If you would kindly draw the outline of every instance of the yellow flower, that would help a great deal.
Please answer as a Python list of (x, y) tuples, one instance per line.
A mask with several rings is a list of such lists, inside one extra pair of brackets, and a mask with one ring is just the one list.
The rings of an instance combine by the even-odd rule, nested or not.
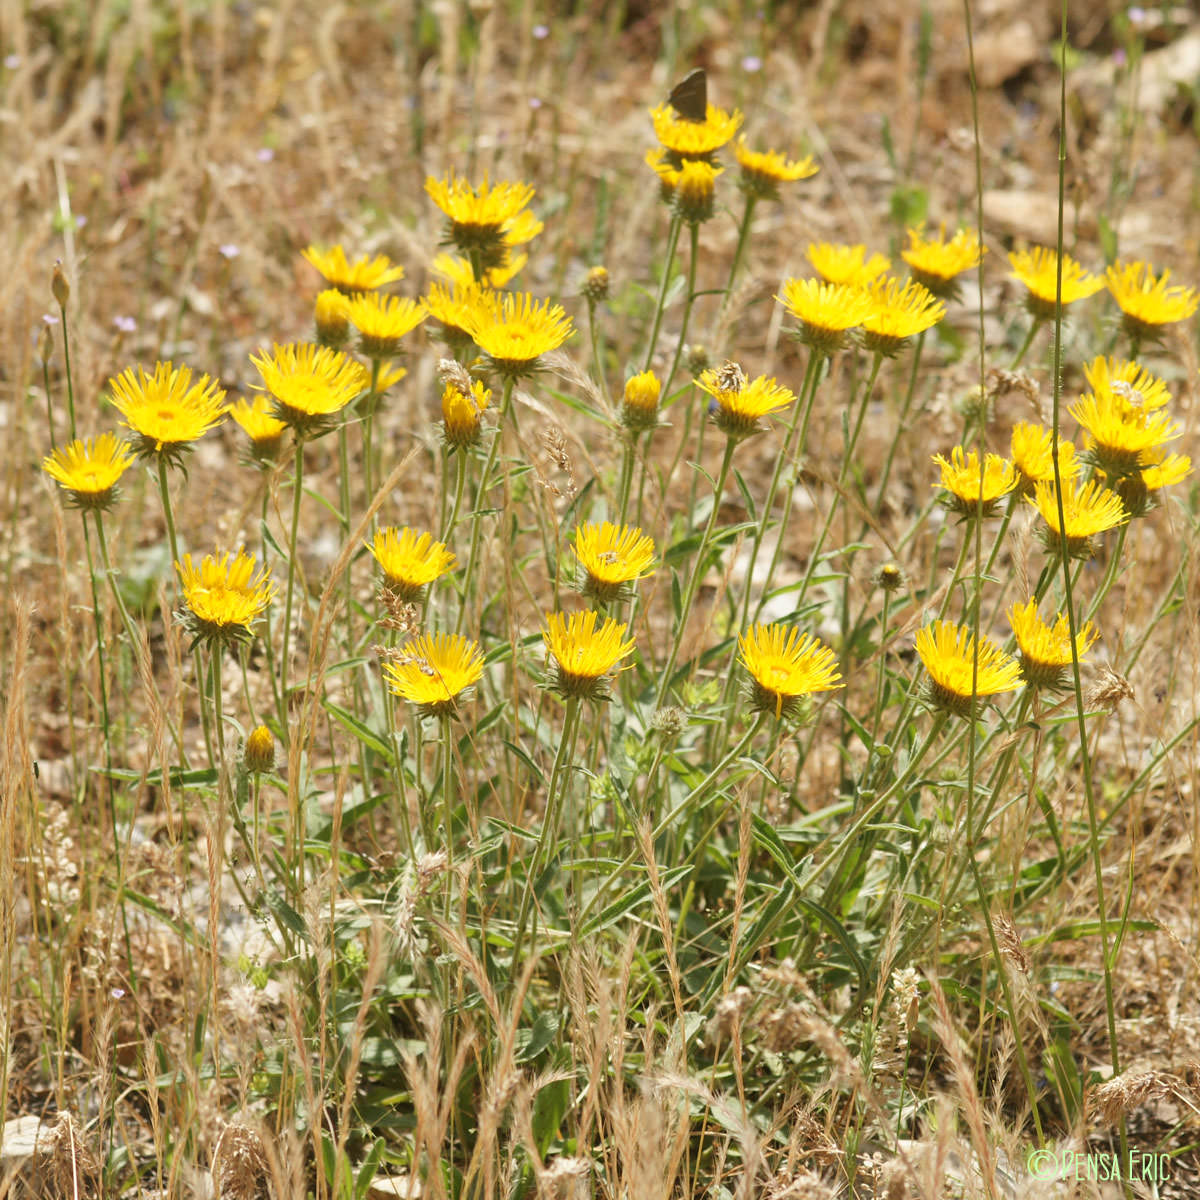
[[(1065, 686), (1072, 663), (1072, 647), (1068, 617), (1060, 612), (1053, 627), (1046, 625), (1039, 616), (1036, 599), (1031, 599), (1026, 605), (1014, 604), (1009, 613), (1009, 620), (1019, 647), (1022, 677), (1030, 686), (1053, 689)], [(1077, 631), (1075, 641), (1076, 657), (1081, 661), (1099, 635), (1089, 620)]]
[[(468, 260), (442, 252), (438, 254), (433, 261), (431, 269), (434, 274), (446, 280), (456, 288), (464, 290), (476, 286), (473, 270)], [(503, 289), (524, 267), (528, 261), (528, 254), (521, 254), (516, 256), (511, 256), (507, 266), (494, 268), (485, 272), (484, 286), (493, 289)]]
[(1148, 412), (1167, 406), (1172, 398), (1165, 382), (1135, 361), (1100, 356), (1084, 366), (1083, 370), (1091, 392), (1098, 396), (1105, 394), (1119, 396), (1133, 410)]
[(383, 360), (378, 363), (378, 371), (375, 386), (377, 393), (381, 395), (389, 388), (404, 378), (408, 373), (407, 368), (394, 366), (390, 360)]
[(814, 279), (789, 279), (784, 282), (783, 294), (776, 297), (801, 324), (796, 335), (817, 354), (830, 356), (842, 347), (849, 332), (859, 326), (871, 310), (872, 304), (869, 296), (860, 289), (840, 285), (826, 284)]
[(266, 392), (274, 399), (274, 415), (292, 427), (298, 438), (313, 437), (331, 427), (337, 413), (368, 388), (370, 380), (367, 369), (341, 352), (309, 344), (275, 344), (270, 355), (250, 356), (264, 383), (258, 389)]
[(242, 398), (230, 410), (230, 414), (250, 439), (252, 459), (259, 465), (267, 465), (276, 461), (282, 444), (282, 437), (289, 426), (274, 415), (274, 409), (270, 400), (264, 395), (257, 395), (249, 402)]
[(481, 381), (468, 379), (460, 381), (447, 380), (443, 391), (442, 402), (444, 440), (448, 446), (455, 448), (473, 445), (480, 437), (482, 415), (490, 403), (491, 393)]
[(939, 620), (921, 629), (915, 638), (915, 647), (928, 676), (927, 698), (932, 705), (950, 713), (969, 719), (978, 714), (978, 698), (1015, 690), (1021, 684), (1020, 665), (985, 636), (980, 637), (978, 645), (978, 667), (976, 672), (976, 643), (970, 627)]
[(1092, 539), (1095, 535), (1126, 523), (1129, 517), (1119, 496), (1093, 479), (1081, 487), (1075, 481), (1065, 484), (1062, 496), (1065, 521), (1065, 536), (1059, 521), (1058, 499), (1052, 483), (1041, 482), (1036, 485), (1034, 496), (1026, 501), (1037, 509), (1045, 523), (1043, 538), (1051, 553), (1061, 553), (1065, 546), (1068, 556), (1074, 558), (1089, 558), (1094, 550)]
[[(1011, 431), (1011, 456), (1013, 464), (1020, 475), (1020, 489), (1022, 495), (1031, 495), (1037, 482), (1044, 481), (1054, 481), (1053, 449), (1053, 432), (1035, 424), (1020, 422)], [(1081, 465), (1076, 457), (1073, 442), (1059, 439), (1059, 472), (1062, 479), (1073, 479), (1078, 473)]]
[(1140, 481), (1147, 490), (1152, 492), (1181, 482), (1190, 474), (1191, 464), (1190, 456), (1176, 454), (1167, 454), (1160, 448), (1145, 453), (1142, 457), (1142, 467)]
[(832, 244), (823, 242), (809, 244), (807, 254), (813, 268), (825, 283), (855, 287), (865, 287), (890, 269), (891, 262), (885, 255), (872, 253), (868, 260), (865, 245)]
[(714, 210), (716, 176), (722, 173), (722, 169), (702, 160), (685, 160), (677, 170), (670, 170), (674, 209), (681, 219), (691, 225), (697, 225), (711, 218)]
[(55, 480), (67, 495), (69, 505), (85, 510), (108, 510), (116, 499), (118, 482), (134, 460), (128, 443), (110, 432), (93, 439), (71, 441), (69, 445), (55, 449), (42, 460), (43, 470)]
[(464, 692), (481, 679), (484, 662), (483, 656), (477, 643), (457, 634), (438, 633), (419, 637), (404, 647), (398, 661), (384, 663), (384, 673), (391, 691), (403, 699), (417, 706), (423, 716), (446, 717), (456, 714), (459, 700)]
[(526, 242), (541, 228), (535, 218), (521, 213), (536, 193), (531, 185), (507, 181), (490, 184), (487, 175), (478, 187), (452, 175), (446, 180), (427, 178), (425, 186), (429, 196), (447, 218), (446, 241), (453, 244), (484, 272), (507, 266), (510, 233)]
[(1086, 394), (1068, 410), (1070, 414), (1088, 434), (1088, 455), (1095, 464), (1108, 475), (1117, 476), (1133, 474), (1138, 471), (1141, 457), (1146, 452), (1158, 449), (1181, 435), (1182, 429), (1162, 411), (1145, 411), (1132, 405), (1119, 391), (1108, 391), (1097, 394)]
[(658, 423), (658, 407), (661, 395), (661, 382), (652, 371), (647, 370), (631, 377), (626, 382), (621, 406), (620, 419), (625, 428), (635, 433), (654, 428)]
[(1142, 518), (1157, 505), (1157, 492), (1181, 482), (1191, 473), (1191, 458), (1185, 455), (1168, 454), (1160, 447), (1144, 452), (1139, 459), (1139, 473), (1118, 477), (1112, 484), (1113, 489), (1120, 498), (1125, 509), (1131, 518)]
[(881, 279), (867, 289), (874, 307), (862, 320), (862, 338), (864, 347), (874, 353), (890, 357), (898, 353), (908, 339), (931, 328), (945, 317), (945, 305), (922, 285), (912, 280), (903, 283), (894, 279)]
[(751, 702), (755, 711), (774, 713), (777, 719), (794, 715), (798, 708), (800, 698), (809, 694), (843, 687), (835, 653), (811, 635), (781, 624), (762, 625), (754, 625), (748, 635), (739, 635), (740, 660), (753, 678)]
[(960, 228), (948, 242), (945, 238), (945, 228), (943, 224), (937, 237), (926, 238), (922, 227), (908, 229), (909, 246), (902, 252), (902, 257), (909, 267), (913, 279), (927, 287), (935, 296), (948, 298), (956, 292), (958, 275), (977, 266), (986, 251), (974, 230)]
[(423, 321), (427, 314), (423, 304), (408, 298), (400, 298), (368, 293), (348, 301), (346, 310), (349, 321), (360, 331), (360, 352), (373, 359), (387, 358), (399, 352), (401, 339)]
[(728, 362), (719, 368), (707, 368), (696, 381), (697, 385), (715, 399), (717, 406), (713, 413), (714, 422), (731, 439), (740, 440), (764, 430), (761, 418), (792, 403), (796, 397), (790, 390), (777, 384), (775, 379), (760, 376), (750, 382), (736, 363)]
[(610, 277), (607, 268), (601, 264), (589, 268), (580, 285), (579, 293), (593, 306), (607, 299), (610, 291)]
[(333, 288), (347, 295), (370, 291), (403, 278), (405, 273), (401, 266), (393, 265), (385, 255), (378, 255), (373, 258), (363, 256), (350, 263), (340, 243), (325, 252), (312, 244), (302, 252), (303, 256), (326, 280)]
[(1142, 260), (1126, 264), (1116, 263), (1106, 270), (1106, 279), (1109, 290), (1122, 311), (1124, 327), (1134, 341), (1160, 339), (1164, 325), (1180, 322), (1191, 317), (1200, 305), (1200, 295), (1193, 289), (1177, 285), (1167, 286), (1171, 271), (1165, 268), (1161, 276), (1155, 276), (1152, 267)]
[(480, 308), (495, 308), (499, 300), (499, 293), (475, 284), (448, 288), (436, 283), (431, 286), (429, 294), (424, 300), (425, 307), (429, 315), (440, 324), (443, 339), (453, 347), (462, 347), (471, 342), (471, 336), (467, 329), (468, 320)]
[(992, 515), (1000, 499), (1015, 489), (1020, 481), (1016, 470), (1011, 462), (993, 453), (987, 453), (982, 471), (977, 450), (966, 453), (961, 445), (953, 448), (949, 462), (939, 453), (931, 460), (941, 468), (941, 480), (932, 486), (943, 488), (948, 494), (942, 499), (950, 509), (966, 517), (987, 517)]
[[(1011, 275), (1027, 288), (1026, 307), (1035, 320), (1053, 320), (1055, 316), (1059, 257), (1055, 250), (1036, 246), (1031, 250), (1010, 252), (1008, 257), (1013, 270)], [(1068, 254), (1062, 257), (1062, 286), (1061, 297), (1063, 306), (1088, 297), (1103, 289), (1105, 280), (1085, 272), (1081, 265)]]
[(606, 602), (621, 597), (625, 585), (653, 572), (655, 547), (653, 540), (639, 528), (618, 526), (606, 521), (599, 525), (587, 523), (576, 528), (574, 550), (586, 573), (583, 592)]
[(275, 767), (275, 743), (273, 735), (268, 727), (261, 725), (253, 729), (246, 739), (243, 751), (243, 761), (248, 772), (255, 774), (260, 774), (273, 771)]
[(568, 616), (562, 613), (546, 614), (546, 628), (543, 633), (544, 644), (554, 661), (555, 675), (553, 688), (566, 698), (603, 699), (603, 679), (616, 664), (634, 649), (634, 640), (623, 641), (628, 625), (607, 617), (597, 629), (600, 618), (596, 612), (587, 610)]
[(739, 110), (729, 113), (709, 104), (704, 122), (690, 121), (682, 117), (667, 103), (650, 111), (655, 135), (662, 146), (678, 161), (690, 159), (710, 161), (714, 152), (730, 141), (742, 124), (743, 117)]
[(234, 641), (247, 639), (251, 634), (250, 626), (265, 610), (275, 592), (266, 566), (256, 575), (254, 558), (240, 549), (234, 558), (228, 552), (219, 559), (212, 555), (206, 555), (197, 569), (189, 553), (175, 566), (180, 577), (184, 606), (181, 617), (196, 641)]
[(186, 367), (174, 368), (170, 361), (156, 363), (153, 375), (148, 377), (140, 366), (136, 374), (130, 369), (109, 380), (113, 404), (125, 418), (125, 425), (139, 435), (135, 449), (142, 456), (162, 455), (176, 461), (188, 446), (222, 421), (226, 412), (225, 394), (208, 375), (202, 375), (194, 385), (191, 370)]
[(792, 162), (777, 151), (754, 152), (747, 148), (744, 136), (740, 136), (735, 147), (735, 157), (741, 169), (739, 188), (755, 198), (779, 200), (779, 187), (781, 183), (799, 181), (815, 175), (819, 169), (810, 156)]
[(481, 297), (467, 315), (465, 328), (496, 370), (503, 374), (517, 376), (535, 371), (541, 356), (561, 346), (572, 333), (572, 322), (561, 306), (547, 301), (540, 303), (527, 293), (504, 293), (493, 302)]
[(383, 571), (388, 588), (400, 594), (402, 599), (410, 602), (418, 598), (423, 588), (452, 569), (456, 561), (455, 555), (442, 543), (436, 542), (428, 532), (419, 533), (411, 528), (384, 527), (377, 531), (373, 543), (365, 543)]
[(314, 322), (318, 343), (336, 350), (342, 348), (349, 338), (350, 324), (347, 309), (347, 295), (334, 287), (322, 291), (317, 295), (314, 305)]

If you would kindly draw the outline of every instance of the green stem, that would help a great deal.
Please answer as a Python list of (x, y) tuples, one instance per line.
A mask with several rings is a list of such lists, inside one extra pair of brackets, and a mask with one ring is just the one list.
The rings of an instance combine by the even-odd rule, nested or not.
[(64, 352), (64, 359), (67, 387), (70, 439), (74, 441), (77, 437), (75, 404), (67, 317), (64, 304), (59, 306), (63, 334)]
[[(566, 766), (573, 752), (581, 708), (581, 700), (577, 697), (568, 697), (566, 703), (563, 727), (548, 787), (546, 809), (537, 845), (526, 875), (511, 959), (511, 972), (515, 977), (521, 970), (521, 952), (535, 892), (540, 878), (547, 865), (547, 855), (557, 848), (558, 834), (567, 775)], [(537, 907), (533, 905), (533, 930), (530, 936), (536, 939)]]
[(723, 459), (715, 486), (712, 507), (707, 525), (698, 548), (694, 566), (685, 589), (680, 613), (677, 619), (675, 634), (665, 667), (661, 675), (655, 703), (656, 708), (662, 708), (669, 689), (681, 645), (686, 633), (688, 621), (701, 578), (704, 573), (706, 553), (715, 528), (725, 484), (728, 476), (736, 443), (733, 438), (727, 438)]
[[(671, 273), (682, 223), (681, 217), (673, 213), (669, 225), (666, 257), (652, 326), (643, 367), (643, 371), (650, 370), (652, 363), (663, 316), (668, 288), (670, 283)], [(662, 394), (667, 395), (667, 390), (664, 386)]]
[(464, 583), (464, 592), (455, 631), (461, 634), (464, 628), (467, 608), (465, 587), (477, 584), (476, 573), (483, 519), (482, 515), (496, 462), (506, 420), (511, 412), (514, 378), (506, 374), (504, 384), (499, 419), (480, 478), (476, 499), (470, 547), (465, 571), (462, 576)]
[(1021, 364), (1042, 324), (1042, 320), (1035, 318), (1031, 323), (1030, 327), (1025, 339), (1011, 363), (1009, 369), (1015, 371)]
[(288, 722), (288, 690), (290, 661), (289, 657), (293, 602), (297, 569), (297, 538), (300, 515), (304, 462), (304, 440), (297, 437), (295, 455), (292, 516), (288, 555), (288, 573), (285, 596), (285, 605), (280, 666), (280, 696), (282, 703), (279, 719), (282, 732), (287, 741), (291, 741)]
[(873, 510), (877, 516), (880, 511), (901, 437), (905, 431), (915, 392), (927, 331), (923, 330), (917, 337), (907, 387), (898, 418), (896, 434), (889, 446)]
[(690, 226), (690, 250), (687, 283), (687, 295), (682, 322), (671, 366), (662, 386), (662, 394), (668, 394), (680, 362), (696, 297), (695, 287), (699, 245), (699, 225), (693, 222)]

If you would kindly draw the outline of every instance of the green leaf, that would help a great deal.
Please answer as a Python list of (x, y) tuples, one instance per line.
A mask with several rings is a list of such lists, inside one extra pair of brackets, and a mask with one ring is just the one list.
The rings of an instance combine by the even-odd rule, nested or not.
[[(579, 930), (577, 936), (581, 938), (586, 938), (615, 923), (632, 910), (640, 906), (651, 903), (651, 886), (649, 881), (644, 881), (613, 901)], [(692, 870), (690, 864), (663, 871), (660, 875), (660, 887), (665, 893), (689, 875)]]
[(394, 761), (391, 748), (359, 718), (347, 709), (326, 699), (322, 705), (337, 721), (361, 743), (385, 760), (388, 765), (392, 765)]

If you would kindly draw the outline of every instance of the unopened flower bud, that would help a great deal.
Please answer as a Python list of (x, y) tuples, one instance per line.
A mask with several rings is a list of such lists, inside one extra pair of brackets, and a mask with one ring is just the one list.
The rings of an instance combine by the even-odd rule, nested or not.
[(54, 298), (60, 307), (65, 309), (70, 297), (70, 285), (62, 268), (61, 261), (56, 261), (52, 274), (51, 289)]

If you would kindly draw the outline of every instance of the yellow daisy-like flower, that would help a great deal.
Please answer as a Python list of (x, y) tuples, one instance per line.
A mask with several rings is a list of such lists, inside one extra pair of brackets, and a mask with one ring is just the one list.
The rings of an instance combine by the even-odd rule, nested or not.
[(650, 111), (655, 135), (662, 146), (674, 157), (675, 163), (688, 159), (710, 161), (715, 152), (731, 140), (741, 126), (743, 118), (740, 111), (727, 112), (709, 104), (704, 122), (690, 121), (680, 116), (670, 104), (663, 104)]
[(804, 696), (843, 687), (835, 653), (811, 635), (781, 624), (759, 625), (752, 626), (748, 634), (739, 636), (740, 660), (752, 677), (751, 705), (755, 711), (773, 713), (777, 720), (795, 715)]
[[(477, 286), (472, 268), (468, 260), (443, 252), (436, 256), (431, 267), (432, 273), (452, 284), (455, 288), (464, 290)], [(484, 286), (497, 290), (506, 287), (528, 262), (528, 254), (521, 254), (516, 256), (510, 256), (508, 265), (502, 268), (494, 268), (485, 272)]]
[(274, 406), (266, 396), (259, 394), (249, 402), (243, 398), (232, 406), (229, 413), (250, 439), (251, 456), (255, 463), (262, 466), (273, 464), (278, 458), (282, 445), (283, 435), (289, 426), (274, 415)]
[[(1036, 247), (1030, 250), (1010, 252), (1008, 258), (1013, 269), (1011, 275), (1027, 288), (1026, 307), (1035, 320), (1053, 320), (1055, 316), (1059, 257), (1055, 250), (1042, 247)], [(1088, 297), (1103, 289), (1105, 280), (1085, 271), (1081, 265), (1069, 255), (1062, 255), (1062, 287), (1061, 296), (1063, 306)]]
[(779, 200), (779, 184), (802, 180), (815, 175), (819, 170), (810, 155), (798, 160), (789, 160), (782, 154), (773, 150), (762, 152), (751, 151), (745, 144), (745, 137), (740, 136), (733, 152), (741, 169), (738, 187), (749, 195), (759, 199)]
[(777, 384), (775, 379), (761, 376), (749, 381), (736, 363), (727, 362), (721, 368), (707, 368), (696, 380), (697, 385), (715, 399), (716, 405), (712, 415), (717, 426), (731, 439), (740, 440), (765, 430), (761, 418), (794, 402), (795, 396), (790, 390)]
[(566, 698), (598, 700), (604, 698), (604, 678), (620, 660), (633, 651), (634, 640), (623, 640), (628, 626), (609, 617), (597, 628), (600, 617), (595, 611), (587, 610), (568, 616), (562, 613), (546, 614), (546, 628), (543, 632), (543, 640), (554, 662), (554, 689)]
[(515, 224), (535, 194), (535, 189), (527, 183), (502, 181), (491, 185), (486, 175), (478, 187), (452, 175), (446, 180), (427, 178), (425, 186), (429, 196), (447, 218), (446, 241), (454, 245), (483, 271), (506, 267), (509, 242), (506, 235), (515, 226), (520, 236), (527, 240), (535, 234), (536, 218), (528, 218), (519, 225)]
[(244, 640), (251, 636), (250, 626), (265, 610), (274, 593), (274, 585), (270, 582), (268, 569), (264, 567), (256, 574), (256, 560), (242, 549), (234, 556), (227, 552), (219, 558), (206, 554), (198, 568), (189, 553), (175, 566), (180, 578), (184, 606), (180, 616), (194, 638), (193, 645), (198, 641), (225, 642)]
[(350, 338), (350, 323), (347, 310), (348, 300), (347, 294), (335, 288), (328, 288), (318, 293), (314, 305), (314, 322), (318, 343), (333, 349), (341, 349)]
[(980, 698), (1014, 690), (1021, 685), (1020, 665), (985, 636), (980, 637), (978, 647), (978, 666), (976, 671), (976, 642), (969, 626), (957, 626), (951, 622), (939, 620), (919, 630), (915, 640), (915, 647), (928, 676), (927, 700), (935, 707), (970, 720), (977, 715)]
[(1140, 473), (1119, 477), (1111, 484), (1131, 518), (1145, 517), (1158, 504), (1157, 493), (1163, 489), (1182, 482), (1191, 472), (1191, 458), (1185, 455), (1168, 454), (1161, 447), (1144, 453), (1140, 459)]
[(891, 265), (890, 259), (879, 253), (872, 253), (868, 259), (865, 245), (822, 243), (809, 243), (807, 254), (812, 267), (825, 283), (855, 287), (865, 287), (887, 272)]
[(1107, 269), (1105, 277), (1110, 291), (1123, 314), (1122, 324), (1135, 343), (1145, 340), (1159, 340), (1166, 325), (1189, 319), (1200, 306), (1200, 297), (1195, 289), (1167, 284), (1172, 272), (1165, 268), (1161, 276), (1156, 276), (1151, 266), (1141, 260), (1126, 264), (1117, 263)]
[[(1011, 432), (1011, 459), (1020, 476), (1020, 490), (1022, 495), (1032, 495), (1036, 482), (1054, 480), (1053, 448), (1053, 433), (1040, 425), (1020, 421)], [(1079, 472), (1081, 465), (1075, 454), (1075, 448), (1072, 442), (1059, 439), (1059, 472), (1062, 479), (1073, 479)]]
[(862, 340), (865, 348), (876, 354), (892, 357), (901, 350), (908, 339), (931, 328), (945, 317), (945, 305), (926, 288), (912, 279), (904, 282), (893, 279), (881, 279), (867, 289), (874, 307), (862, 320)]
[(404, 647), (398, 660), (385, 663), (383, 668), (390, 690), (399, 697), (417, 706), (422, 715), (437, 718), (455, 715), (463, 693), (481, 679), (484, 661), (479, 645), (461, 635), (441, 633), (419, 637)]
[(586, 523), (576, 528), (574, 546), (575, 553), (586, 573), (583, 593), (604, 601), (611, 601), (620, 597), (625, 590), (625, 585), (652, 573), (654, 565), (655, 542), (640, 529), (615, 525), (606, 521), (601, 524)]
[(499, 293), (476, 285), (447, 287), (434, 283), (423, 302), (429, 315), (440, 325), (442, 338), (452, 347), (461, 349), (471, 343), (471, 336), (467, 329), (468, 320), (475, 311), (484, 307), (495, 308), (499, 301)]
[(691, 225), (698, 225), (711, 218), (714, 210), (715, 190), (715, 179), (724, 170), (704, 160), (685, 160), (678, 169), (667, 168), (661, 174), (664, 179), (669, 179), (672, 191), (674, 209), (681, 219)]
[(635, 434), (658, 426), (658, 407), (661, 396), (661, 382), (652, 371), (647, 370), (631, 377), (626, 381), (621, 405), (620, 418), (622, 425)]
[(796, 335), (816, 353), (828, 357), (842, 348), (850, 331), (859, 326), (872, 309), (871, 299), (862, 289), (823, 283), (814, 279), (787, 279), (781, 295), (776, 297), (800, 324)]
[(337, 414), (369, 387), (370, 377), (365, 367), (339, 351), (307, 344), (274, 345), (272, 353), (250, 358), (264, 382), (258, 389), (267, 393), (274, 399), (274, 415), (292, 428), (298, 438), (312, 437), (331, 428)]
[(993, 515), (999, 500), (1019, 486), (1020, 478), (1013, 464), (1001, 456), (993, 453), (987, 453), (982, 470), (977, 450), (971, 450), (968, 454), (960, 444), (952, 449), (950, 461), (939, 454), (933, 456), (932, 461), (940, 467), (941, 479), (932, 486), (946, 490), (942, 501), (953, 511), (967, 518), (986, 517)]
[(375, 384), (377, 393), (381, 395), (389, 388), (403, 379), (408, 373), (407, 368), (396, 366), (389, 360), (384, 360), (378, 363), (378, 372)]
[(170, 361), (157, 363), (150, 377), (138, 366), (136, 376), (131, 368), (109, 380), (113, 404), (125, 418), (124, 424), (139, 436), (134, 449), (144, 457), (160, 455), (176, 462), (189, 445), (221, 422), (227, 410), (224, 391), (205, 373), (193, 385), (190, 367), (175, 368)]
[(505, 293), (493, 301), (481, 298), (466, 316), (466, 330), (498, 372), (515, 377), (535, 371), (540, 357), (562, 345), (572, 333), (571, 319), (560, 306), (549, 301), (539, 302), (527, 293)]
[(442, 396), (443, 436), (447, 446), (454, 448), (462, 448), (475, 444), (479, 439), (481, 432), (482, 416), (491, 401), (491, 391), (479, 380), (458, 382), (447, 379)]
[(1141, 456), (1147, 452), (1158, 449), (1181, 435), (1182, 429), (1163, 411), (1145, 411), (1135, 407), (1119, 392), (1110, 391), (1097, 394), (1087, 394), (1067, 410), (1088, 434), (1088, 457), (1109, 476), (1131, 475), (1139, 472)]
[(1058, 500), (1052, 483), (1041, 482), (1036, 485), (1034, 497), (1026, 499), (1040, 514), (1046, 525), (1041, 534), (1050, 553), (1062, 553), (1064, 547), (1068, 557), (1082, 559), (1090, 558), (1094, 551), (1093, 537), (1127, 522), (1129, 516), (1119, 496), (1096, 480), (1092, 480), (1080, 487), (1075, 481), (1065, 484), (1062, 497), (1066, 531), (1059, 523)]
[(1135, 361), (1101, 356), (1084, 365), (1083, 370), (1091, 392), (1096, 395), (1115, 395), (1124, 400), (1130, 409), (1145, 413), (1164, 407), (1171, 402), (1172, 397), (1165, 382)]
[(945, 227), (941, 226), (938, 236), (926, 238), (922, 227), (908, 229), (909, 246), (902, 252), (902, 257), (909, 267), (912, 278), (926, 287), (935, 295), (945, 298), (953, 297), (957, 289), (957, 277), (964, 272), (977, 267), (987, 248), (982, 247), (975, 230), (959, 229), (948, 242), (945, 237)]
[(399, 352), (401, 339), (425, 319), (426, 309), (421, 303), (408, 298), (400, 298), (370, 293), (349, 300), (346, 310), (348, 318), (359, 332), (361, 353), (373, 359), (387, 358)]
[(134, 460), (128, 443), (111, 432), (94, 439), (76, 440), (63, 447), (56, 448), (42, 460), (42, 468), (65, 491), (70, 505), (85, 510), (108, 510), (116, 499), (118, 482)]
[(544, 224), (531, 211), (523, 210), (504, 226), (503, 235), (506, 246), (510, 248), (526, 244), (531, 241), (544, 230)]
[[(1072, 665), (1072, 647), (1068, 617), (1060, 612), (1053, 627), (1046, 625), (1038, 613), (1036, 599), (1031, 599), (1026, 605), (1014, 604), (1009, 613), (1009, 620), (1019, 647), (1022, 678), (1031, 686), (1054, 690), (1067, 685)], [(1099, 636), (1092, 623), (1088, 621), (1077, 631), (1075, 641), (1076, 657), (1081, 661)]]
[(393, 265), (385, 255), (377, 255), (373, 258), (361, 257), (350, 263), (340, 243), (325, 251), (312, 244), (302, 251), (303, 256), (325, 279), (336, 290), (347, 295), (353, 295), (373, 290), (404, 278), (404, 267)]
[(419, 533), (411, 528), (384, 527), (377, 531), (373, 543), (365, 543), (384, 573), (387, 587), (409, 603), (418, 599), (423, 588), (452, 569), (457, 559), (443, 543), (435, 541), (429, 532)]

